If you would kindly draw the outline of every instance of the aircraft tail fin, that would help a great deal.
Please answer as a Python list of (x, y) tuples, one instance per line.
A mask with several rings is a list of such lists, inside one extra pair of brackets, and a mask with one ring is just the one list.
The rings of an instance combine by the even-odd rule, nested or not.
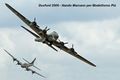
[(34, 64), (34, 63), (36, 59), (35, 57), (34, 60), (29, 64)]

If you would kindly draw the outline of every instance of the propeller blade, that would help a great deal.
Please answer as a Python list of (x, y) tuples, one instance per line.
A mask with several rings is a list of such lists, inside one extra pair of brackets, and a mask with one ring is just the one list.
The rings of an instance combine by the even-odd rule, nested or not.
[(50, 30), (51, 29), (46, 26), (44, 29), (46, 31)]
[(50, 29), (49, 27), (46, 31), (50, 30)]
[(34, 22), (36, 22), (36, 17), (34, 17)]
[(44, 30), (48, 29), (47, 28), (47, 26), (46, 26)]
[(74, 45), (72, 43), (72, 48), (74, 48)]

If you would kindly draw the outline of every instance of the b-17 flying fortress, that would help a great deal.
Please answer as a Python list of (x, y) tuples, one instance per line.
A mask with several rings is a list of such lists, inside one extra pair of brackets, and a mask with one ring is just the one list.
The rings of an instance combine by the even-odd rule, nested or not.
[(23, 63), (21, 62), (7, 51), (7, 50), (4, 49), (5, 52), (12, 57), (14, 63), (14, 61), (16, 61), (18, 66), (19, 65), (22, 67), (20, 68), (25, 68), (27, 72), (28, 71), (31, 71), (33, 73), (31, 74), (36, 74), (40, 76), (45, 78), (46, 77), (42, 75), (35, 71), (30, 68), (32, 66), (38, 69), (39, 71), (40, 69), (38, 67), (34, 66), (34, 61), (35, 63), (36, 58), (31, 62), (30, 62), (23, 58), (23, 60), (24, 60), (28, 63)]
[[(80, 60), (81, 60), (86, 63), (94, 67), (96, 67), (96, 65), (91, 62), (83, 57), (77, 53), (73, 47), (73, 44), (72, 47), (68, 48), (70, 47), (68, 47), (64, 45), (69, 43), (68, 42), (64, 42), (60, 40), (59, 41), (59, 36), (57, 32), (55, 31), (52, 32), (48, 34), (49, 33), (47, 33), (50, 29), (46, 27), (43, 29), (40, 28), (36, 22), (36, 20), (34, 17), (34, 21), (31, 21), (29, 20), (25, 17), (12, 7), (8, 4), (6, 3), (4, 4), (18, 17), (27, 25), (30, 27), (28, 28), (30, 28), (35, 32), (33, 32), (25, 27), (24, 26), (20, 26), (35, 37), (35, 41), (38, 42), (40, 42), (47, 45), (53, 49), (54, 50), (58, 52), (58, 50), (59, 49), (64, 51), (69, 54), (79, 59)], [(13, 59), (13, 61), (16, 61), (18, 65), (20, 65), (23, 69), (24, 67), (27, 71), (31, 71), (31, 72), (39, 75), (43, 77), (44, 77), (44, 76), (29, 68), (31, 66), (32, 66), (40, 70), (40, 69), (35, 66), (33, 65), (35, 64), (33, 64), (36, 59), (36, 57), (31, 63), (24, 59), (27, 63), (23, 64), (25, 63), (22, 63), (14, 57), (6, 50), (3, 50), (10, 55)], [(57, 49), (55, 48), (59, 48)]]

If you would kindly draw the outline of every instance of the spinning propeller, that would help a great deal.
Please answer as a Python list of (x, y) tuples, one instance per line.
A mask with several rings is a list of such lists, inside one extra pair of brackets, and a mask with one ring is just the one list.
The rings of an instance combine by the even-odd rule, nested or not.
[(36, 17), (34, 17), (34, 22), (36, 22)]
[(76, 51), (74, 49), (74, 45), (72, 43), (72, 48), (70, 48), (72, 52)]
[(37, 26), (36, 19), (35, 17), (32, 23), (33, 26)]
[(43, 33), (46, 34), (48, 30), (49, 30), (51, 29), (46, 26), (43, 30)]

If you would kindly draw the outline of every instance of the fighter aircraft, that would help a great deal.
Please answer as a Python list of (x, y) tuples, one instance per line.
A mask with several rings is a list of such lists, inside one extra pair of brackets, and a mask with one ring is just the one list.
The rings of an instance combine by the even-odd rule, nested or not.
[(7, 50), (4, 49), (5, 52), (13, 58), (13, 62), (16, 61), (18, 66), (19, 64), (21, 67), (26, 69), (26, 71), (31, 71), (33, 73), (31, 74), (36, 74), (40, 76), (45, 78), (46, 77), (42, 75), (33, 70), (28, 67), (31, 67), (32, 66), (40, 70), (40, 69), (35, 66), (34, 65), (34, 61), (35, 63), (36, 57), (31, 63), (27, 61), (27, 60), (23, 58), (23, 60), (24, 60), (28, 63), (23, 63), (21, 62), (7, 51)]
[(72, 48), (69, 48), (64, 45), (68, 43), (64, 42), (63, 42), (59, 40), (58, 41), (59, 36), (57, 32), (53, 31), (52, 33), (48, 34), (47, 31), (50, 30), (50, 29), (46, 27), (43, 29), (42, 29), (38, 26), (36, 22), (36, 18), (35, 17), (33, 22), (30, 21), (25, 17), (13, 8), (8, 4), (6, 3), (5, 5), (17, 16), (26, 24), (31, 28), (34, 32), (33, 32), (26, 28), (22, 26), (21, 27), (28, 31), (30, 33), (37, 38), (34, 40), (37, 42), (41, 42), (45, 44), (46, 44), (52, 48), (56, 51), (58, 51), (55, 47), (59, 48), (59, 49), (64, 51), (77, 58), (92, 66), (96, 67), (96, 65), (86, 59), (81, 56), (74, 50), (73, 46), (72, 44)]

